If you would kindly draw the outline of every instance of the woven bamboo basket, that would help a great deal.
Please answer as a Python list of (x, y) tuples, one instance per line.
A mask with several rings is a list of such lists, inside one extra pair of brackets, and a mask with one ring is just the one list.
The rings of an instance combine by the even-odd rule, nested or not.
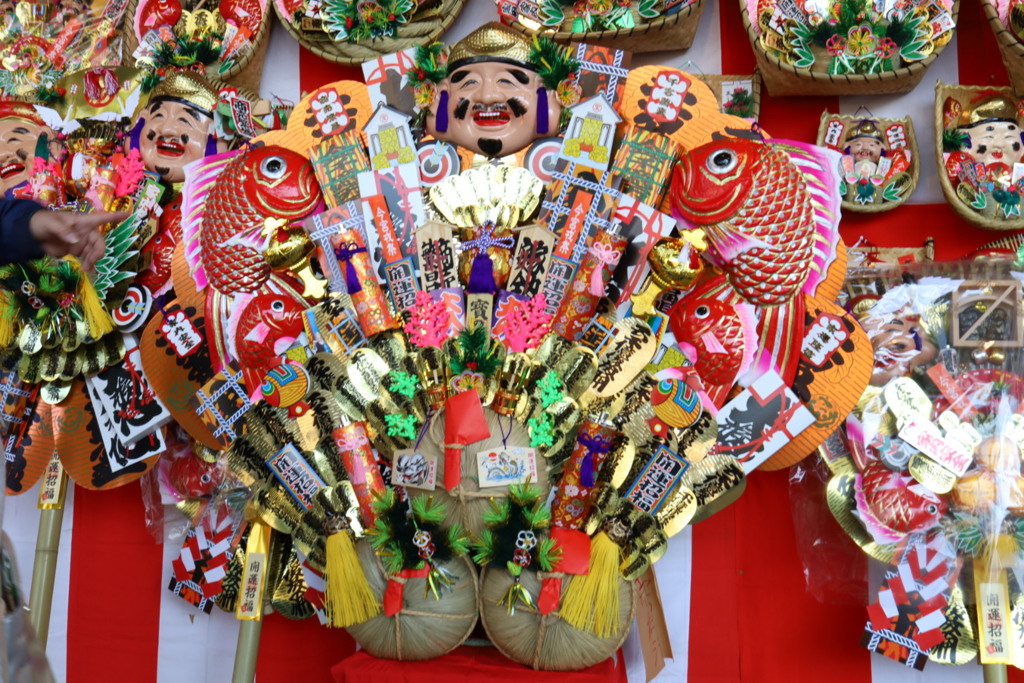
[(751, 75), (692, 74), (699, 80), (706, 84), (712, 91), (718, 103), (722, 106), (723, 87), (725, 83), (737, 81), (748, 80), (752, 81), (753, 118), (758, 120), (761, 106), (761, 89), (762, 81), (759, 73), (756, 71)]
[[(258, 93), (262, 75), (263, 63), (268, 44), (271, 11), (268, 6), (265, 11), (257, 33), (252, 39), (250, 49), (241, 51), (234, 63), (221, 74), (220, 63), (215, 63), (207, 67), (206, 74), (208, 78), (242, 87)], [(132, 55), (139, 45), (139, 36), (135, 36), (134, 19), (138, 6), (138, 0), (129, 0), (125, 15), (123, 30), (123, 50), (122, 57), (123, 63), (135, 63)]]
[[(447, 591), (439, 601), (428, 591), (425, 578), (410, 578), (405, 580), (402, 609), (391, 617), (380, 614), (365, 622), (346, 628), (350, 634), (367, 652), (376, 657), (406, 661), (418, 661), (439, 657), (455, 649), (468, 638), (476, 624), (478, 616), (478, 582), (475, 568), (467, 558), (455, 558), (442, 566), (457, 577), (451, 591)], [(361, 540), (357, 545), (360, 561), (372, 589), (381, 601), (387, 587), (388, 576), (369, 543)]]
[[(891, 201), (878, 201), (868, 204), (863, 204), (845, 199), (841, 202), (843, 210), (859, 213), (878, 213), (890, 210), (904, 204), (916, 189), (919, 179), (919, 171), (920, 167), (917, 142), (911, 117), (899, 119), (868, 117), (878, 121), (880, 129), (889, 124), (898, 122), (904, 125), (907, 137), (907, 144), (911, 157), (909, 173), (909, 187), (899, 200)], [(853, 115), (836, 115), (824, 110), (821, 116), (818, 132), (817, 144), (825, 147), (825, 141), (827, 121), (837, 119), (849, 125), (866, 117)], [(847, 196), (851, 195), (848, 189)], [(880, 197), (881, 193), (876, 194)]]
[[(761, 46), (755, 29), (756, 17), (752, 20), (748, 13), (747, 0), (740, 0), (742, 19), (756, 59), (758, 69), (770, 94), (774, 96), (802, 95), (827, 96), (850, 95), (878, 95), (909, 92), (922, 80), (925, 71), (945, 47), (936, 50), (924, 60), (889, 71), (873, 74), (833, 75), (826, 72), (796, 68), (773, 55), (769, 55)], [(959, 0), (955, 0), (952, 9), (952, 15), (955, 22), (959, 11)]]
[(942, 136), (944, 127), (943, 112), (943, 105), (947, 97), (953, 96), (963, 102), (968, 102), (977, 94), (981, 92), (1001, 94), (1008, 97), (1013, 97), (1012, 88), (995, 88), (979, 86), (962, 86), (945, 84), (937, 80), (936, 85), (936, 97), (934, 115), (936, 160), (938, 165), (940, 183), (947, 201), (958, 215), (968, 222), (983, 228), (993, 230), (1017, 230), (1024, 229), (1024, 217), (1008, 220), (987, 217), (973, 210), (961, 200), (945, 172), (945, 161), (943, 155)]
[[(484, 569), (480, 579), (480, 608), (481, 620), (490, 640), (509, 659), (538, 670), (564, 671), (583, 669), (594, 665), (613, 655), (623, 643), (629, 632), (635, 613), (635, 582), (619, 579), (620, 618), (617, 632), (610, 637), (600, 638), (592, 633), (577, 629), (562, 619), (557, 610), (545, 615), (532, 608), (521, 605), (517, 606), (514, 614), (509, 614), (507, 608), (497, 604), (514, 579), (504, 570)], [(543, 578), (564, 576), (526, 571), (521, 574), (521, 584), (535, 599), (540, 593)], [(563, 596), (569, 581), (563, 581)]]
[(1024, 95), (1024, 45), (999, 17), (995, 4), (992, 0), (981, 0), (984, 10), (996, 39), (1003, 62), (1007, 70), (1013, 88), (1018, 96)]
[(580, 32), (543, 30), (538, 31), (514, 20), (509, 25), (517, 30), (529, 34), (539, 33), (559, 43), (583, 43), (608, 47), (639, 53), (672, 50), (686, 50), (692, 46), (703, 8), (704, 0), (699, 0), (671, 15), (658, 17), (650, 22), (626, 29)]
[(439, 8), (432, 10), (426, 18), (418, 19), (414, 16), (412, 21), (399, 27), (394, 37), (377, 39), (363, 43), (352, 43), (345, 41), (334, 41), (326, 33), (319, 31), (306, 31), (294, 25), (292, 17), (286, 17), (277, 0), (271, 0), (279, 18), (289, 33), (304, 47), (318, 56), (335, 63), (347, 65), (355, 65), (410, 48), (431, 43), (450, 27), (465, 4), (465, 0), (442, 0)]

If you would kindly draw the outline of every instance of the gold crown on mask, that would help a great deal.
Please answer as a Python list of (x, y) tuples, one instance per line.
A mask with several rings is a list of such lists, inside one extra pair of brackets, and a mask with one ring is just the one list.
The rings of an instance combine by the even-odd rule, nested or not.
[(1017, 108), (1014, 101), (1004, 96), (991, 96), (964, 110), (961, 114), (958, 127), (971, 127), (985, 122), (1000, 121), (1017, 122)]
[(185, 71), (172, 71), (152, 90), (151, 101), (160, 97), (170, 97), (185, 101), (204, 111), (211, 112), (217, 107), (218, 99), (218, 91), (211, 84), (201, 77), (191, 72)]
[(855, 139), (862, 138), (868, 138), (883, 141), (883, 136), (875, 121), (869, 119), (865, 119), (858, 122), (851, 130), (846, 139), (849, 142)]
[(510, 61), (535, 70), (535, 66), (530, 63), (532, 42), (530, 38), (498, 23), (491, 23), (476, 30), (454, 45), (449, 55), (449, 72), (465, 64), (483, 61)]

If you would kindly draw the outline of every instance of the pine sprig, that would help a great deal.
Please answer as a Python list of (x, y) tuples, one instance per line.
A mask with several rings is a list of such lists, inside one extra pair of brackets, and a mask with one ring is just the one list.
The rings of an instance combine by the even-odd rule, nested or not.
[(568, 78), (579, 69), (579, 62), (570, 56), (569, 48), (559, 45), (550, 39), (535, 35), (529, 58), (530, 63), (539, 66), (538, 73), (546, 88), (554, 91), (561, 82)]
[(448, 74), (448, 70), (445, 44), (439, 41), (428, 44), (417, 46), (414, 56), (415, 66), (406, 73), (409, 85), (414, 88), (427, 84), (436, 84), (445, 78)]
[(490, 377), (500, 369), (503, 363), (503, 348), (500, 344), (492, 342), (488, 328), (482, 325), (477, 325), (471, 329), (465, 328), (460, 331), (454, 342), (450, 360), (450, 367), (456, 374), (468, 371), (476, 372), (486, 377)]

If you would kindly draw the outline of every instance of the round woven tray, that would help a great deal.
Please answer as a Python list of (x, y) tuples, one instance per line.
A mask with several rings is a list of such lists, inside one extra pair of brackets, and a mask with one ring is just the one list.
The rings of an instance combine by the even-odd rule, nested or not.
[(536, 31), (518, 22), (512, 22), (510, 26), (526, 34), (540, 33), (562, 44), (574, 42), (605, 46), (637, 53), (688, 49), (692, 45), (705, 0), (698, 0), (692, 4), (671, 15), (659, 17), (653, 21), (627, 29), (581, 32), (541, 30)]
[(939, 171), (938, 175), (944, 196), (957, 214), (970, 223), (986, 229), (1003, 231), (1024, 229), (1024, 217), (1011, 220), (1000, 220), (984, 216), (964, 204), (957, 195), (945, 171), (945, 163), (943, 156), (942, 136), (944, 127), (943, 112), (943, 105), (948, 96), (955, 96), (963, 102), (969, 101), (973, 96), (981, 92), (1002, 94), (1009, 97), (1013, 97), (1011, 88), (995, 88), (983, 86), (962, 86), (945, 84), (937, 80), (934, 115), (936, 159)]
[[(907, 135), (907, 141), (911, 156), (910, 176), (911, 182), (910, 190), (904, 194), (902, 198), (896, 201), (875, 202), (871, 204), (861, 204), (857, 202), (842, 200), (842, 209), (858, 213), (878, 213), (890, 210), (904, 204), (913, 193), (918, 185), (920, 168), (918, 146), (912, 120), (910, 116), (898, 120), (904, 124)], [(822, 114), (819, 126), (817, 144), (823, 146), (827, 122), (837, 118), (845, 123), (853, 123), (866, 117), (850, 115), (835, 115), (825, 110)], [(879, 120), (894, 121), (880, 116)]]
[[(206, 74), (208, 78), (239, 85), (258, 92), (262, 74), (263, 62), (268, 43), (267, 38), (269, 30), (271, 13), (268, 6), (262, 18), (259, 29), (252, 40), (250, 49), (241, 52), (232, 66), (223, 73), (219, 72), (219, 61), (207, 67)], [(138, 0), (129, 0), (122, 29), (123, 41), (122, 63), (135, 63), (132, 55), (139, 45), (139, 37), (135, 35), (134, 20), (138, 5)]]
[(996, 9), (995, 4), (992, 0), (982, 0), (982, 4), (990, 25), (995, 35), (1001, 56), (1014, 90), (1019, 95), (1024, 94), (1024, 45), (1007, 27), (1000, 18)]
[[(876, 74), (833, 75), (826, 72), (797, 68), (768, 53), (761, 47), (757, 34), (749, 16), (746, 0), (740, 0), (742, 19), (753, 49), (758, 67), (769, 93), (773, 96), (800, 95), (878, 95), (908, 92), (920, 82), (928, 66), (935, 60), (945, 47), (936, 50), (925, 59), (907, 66)], [(957, 20), (959, 9), (959, 0), (955, 0), (952, 9), (953, 20)]]
[(441, 6), (437, 14), (426, 20), (414, 20), (399, 27), (394, 37), (377, 39), (366, 43), (351, 43), (343, 41), (333, 41), (326, 33), (304, 31), (294, 25), (291, 17), (284, 16), (277, 2), (270, 0), (280, 20), (288, 32), (304, 47), (316, 55), (335, 63), (353, 65), (376, 59), (385, 55), (433, 42), (452, 25), (465, 3), (465, 0), (442, 0)]

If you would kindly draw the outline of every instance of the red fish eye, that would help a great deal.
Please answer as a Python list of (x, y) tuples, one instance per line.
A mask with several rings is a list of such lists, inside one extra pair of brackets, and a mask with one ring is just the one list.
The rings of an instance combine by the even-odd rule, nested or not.
[(709, 306), (705, 305), (700, 305), (695, 309), (694, 313), (696, 317), (701, 319), (706, 318), (710, 315), (710, 310)]
[(738, 165), (738, 158), (735, 152), (728, 149), (724, 149), (713, 153), (709, 156), (706, 162), (707, 169), (713, 173), (718, 174), (723, 174), (732, 171)]
[(933, 514), (937, 513), (938, 509), (938, 507), (934, 504), (929, 504), (927, 507), (927, 511), (929, 514)]
[(278, 299), (279, 300), (274, 300), (271, 304), (271, 309), (275, 312), (281, 312), (285, 310), (285, 305), (283, 301)]
[(260, 165), (260, 171), (262, 175), (272, 179), (278, 179), (284, 176), (287, 169), (287, 163), (285, 159), (279, 156), (272, 156), (263, 160)]

